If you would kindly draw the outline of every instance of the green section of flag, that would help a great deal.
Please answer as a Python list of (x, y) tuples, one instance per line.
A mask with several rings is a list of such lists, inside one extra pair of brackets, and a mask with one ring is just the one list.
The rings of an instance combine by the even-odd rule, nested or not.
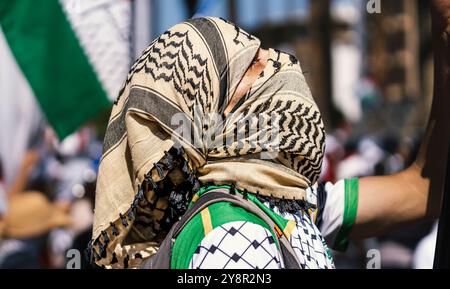
[(71, 133), (102, 110), (111, 106), (106, 93), (97, 77), (67, 19), (58, 0), (45, 0), (41, 1), (23, 0), (6, 1), (0, 0), (0, 24), (9, 45), (15, 58), (31, 87), (48, 121), (61, 139)]

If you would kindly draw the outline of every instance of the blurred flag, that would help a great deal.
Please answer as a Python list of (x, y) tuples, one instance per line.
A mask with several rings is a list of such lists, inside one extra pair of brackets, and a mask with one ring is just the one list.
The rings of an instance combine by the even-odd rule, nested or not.
[[(100, 111), (109, 107), (112, 99), (116, 97), (129, 68), (131, 60), (130, 41), (131, 2), (127, 0), (49, 0), (43, 1), (21, 0), (7, 1), (1, 0), (0, 5), (0, 38), (3, 38), (12, 59), (0, 59), (1, 65), (8, 65), (7, 71), (16, 71), (22, 75), (21, 81), (15, 80), (10, 82), (0, 78), (0, 95), (2, 103), (6, 98), (14, 98), (28, 87), (31, 95), (36, 99), (46, 118), (61, 139), (70, 134)], [(9, 53), (2, 53), (4, 58)]]
[(116, 97), (125, 78), (131, 62), (130, 39), (131, 4), (130, 0), (47, 0), (43, 1), (21, 0), (0, 0), (0, 157), (3, 161), (5, 182), (7, 186), (14, 180), (25, 152), (36, 136), (43, 114), (61, 139), (70, 134), (100, 111), (108, 108)]
[(0, 128), (0, 161), (3, 165), (3, 169), (5, 189), (11, 185), (17, 175), (23, 156), (29, 146), (31, 138), (37, 134), (42, 117), (38, 105), (31, 89), (16, 63), (14, 58), (2, 33), (0, 28)]

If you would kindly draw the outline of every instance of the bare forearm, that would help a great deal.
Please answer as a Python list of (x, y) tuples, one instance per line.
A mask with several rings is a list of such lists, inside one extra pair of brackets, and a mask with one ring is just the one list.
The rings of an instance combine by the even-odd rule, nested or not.
[(416, 164), (400, 173), (390, 176), (362, 178), (359, 183), (359, 198), (357, 218), (351, 234), (351, 239), (363, 239), (369, 237), (380, 235), (399, 227), (414, 223), (420, 220), (429, 219), (433, 218), (433, 214), (429, 209), (427, 205), (427, 193), (429, 184), (429, 180), (420, 176), (420, 169)]

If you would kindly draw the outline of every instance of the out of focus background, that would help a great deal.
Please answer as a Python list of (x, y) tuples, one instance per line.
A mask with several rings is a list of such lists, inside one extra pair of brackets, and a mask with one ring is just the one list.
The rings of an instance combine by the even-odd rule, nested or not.
[[(328, 136), (321, 180), (333, 182), (345, 178), (396, 173), (410, 165), (416, 155), (431, 105), (433, 73), (429, 8), (427, 0), (138, 0), (49, 0), (43, 1), (19, 0), (0, 0), (0, 268), (66, 268), (68, 249), (78, 249), (82, 256), (91, 233), (97, 167), (102, 151), (102, 141), (110, 109), (133, 62), (152, 40), (172, 26), (191, 17), (218, 16), (233, 22), (260, 38), (265, 48), (272, 47), (294, 54), (299, 58), (314, 97), (322, 112)], [(432, 223), (425, 223), (380, 237), (352, 244), (347, 252), (334, 254), (337, 268), (366, 268), (375, 251), (379, 253), (382, 268), (432, 268), (436, 226)], [(82, 257), (81, 268), (92, 268)]]

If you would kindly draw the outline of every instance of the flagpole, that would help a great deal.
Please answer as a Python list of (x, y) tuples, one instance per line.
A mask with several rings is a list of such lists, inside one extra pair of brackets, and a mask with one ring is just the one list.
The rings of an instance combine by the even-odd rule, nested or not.
[(450, 269), (450, 144), (449, 146), (447, 158), (447, 167), (443, 198), (442, 199), (442, 203), (441, 214), (439, 220), (439, 224), (435, 250), (434, 267), (436, 269)]
[(131, 33), (132, 37), (131, 41), (132, 53), (132, 63), (138, 57), (139, 57), (143, 50), (150, 44), (152, 36), (152, 16), (152, 8), (151, 1), (147, 0), (134, 0), (132, 3), (132, 23), (131, 27), (132, 31)]

